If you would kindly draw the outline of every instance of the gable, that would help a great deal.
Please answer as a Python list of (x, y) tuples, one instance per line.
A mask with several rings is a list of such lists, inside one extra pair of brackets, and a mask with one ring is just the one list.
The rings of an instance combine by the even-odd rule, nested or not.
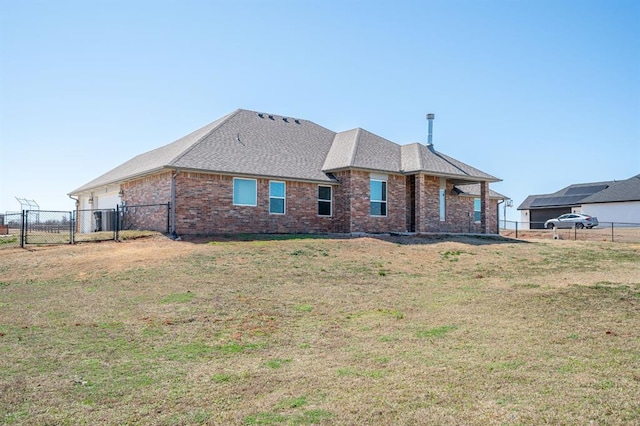
[(401, 170), (401, 147), (397, 144), (367, 131), (359, 128), (353, 130), (336, 134), (332, 147), (322, 168), (327, 171), (334, 171), (342, 169), (352, 168), (383, 171), (399, 173)]

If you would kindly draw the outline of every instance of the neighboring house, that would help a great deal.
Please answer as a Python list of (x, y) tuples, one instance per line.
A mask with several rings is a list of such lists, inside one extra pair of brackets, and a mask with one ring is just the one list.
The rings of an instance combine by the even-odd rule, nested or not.
[(530, 195), (518, 208), (521, 212), (521, 220), (532, 229), (542, 229), (546, 220), (557, 217), (566, 213), (584, 213), (598, 218), (601, 223), (609, 222), (633, 224), (640, 224), (640, 175), (621, 181), (612, 181), (578, 184), (571, 185), (552, 194)]
[(489, 184), (499, 179), (435, 150), (432, 145), (413, 144), (399, 145), (360, 128), (336, 133), (309, 121), (239, 109), (172, 143), (137, 156), (70, 193), (78, 199), (78, 214), (86, 221), (92, 220), (91, 210), (147, 204), (171, 203), (170, 230), (178, 234), (262, 233), (377, 233), (400, 232), (461, 232), (498, 233), (498, 201), (506, 198), (490, 190)]

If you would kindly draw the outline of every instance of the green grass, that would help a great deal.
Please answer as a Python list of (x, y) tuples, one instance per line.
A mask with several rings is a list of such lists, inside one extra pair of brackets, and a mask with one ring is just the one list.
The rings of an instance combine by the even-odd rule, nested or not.
[(245, 236), (240, 239), (222, 239), (211, 245), (156, 239), (6, 251), (0, 259), (0, 424), (143, 424), (348, 425), (357, 424), (639, 424), (640, 364), (640, 245), (559, 241), (522, 244), (488, 240), (410, 240), (305, 238), (301, 236), (273, 239)]
[(294, 307), (295, 310), (301, 312), (310, 312), (313, 310), (313, 306), (308, 304), (304, 304), (302, 305), (298, 305)]
[(3, 245), (16, 245), (18, 242), (18, 236), (14, 235), (10, 235), (6, 236), (2, 235), (4, 236), (0, 236), (0, 246)]
[(417, 336), (421, 338), (435, 338), (442, 337), (452, 331), (457, 329), (457, 326), (453, 325), (445, 325), (418, 331)]
[(192, 301), (195, 296), (193, 293), (189, 292), (185, 293), (176, 293), (165, 296), (161, 301), (161, 303), (186, 303)]
[(268, 360), (266, 363), (266, 366), (273, 369), (278, 369), (282, 367), (287, 364), (292, 362), (292, 360), (290, 359), (275, 358), (275, 359)]

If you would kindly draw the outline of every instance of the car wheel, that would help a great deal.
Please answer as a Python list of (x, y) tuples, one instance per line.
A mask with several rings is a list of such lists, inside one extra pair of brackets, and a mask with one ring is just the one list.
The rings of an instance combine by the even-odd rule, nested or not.
[(575, 225), (577, 229), (582, 229), (584, 228), (584, 224), (582, 223), (576, 223), (576, 225)]
[(547, 229), (553, 229), (555, 228), (555, 224), (551, 223), (550, 223), (548, 224), (547, 225)]

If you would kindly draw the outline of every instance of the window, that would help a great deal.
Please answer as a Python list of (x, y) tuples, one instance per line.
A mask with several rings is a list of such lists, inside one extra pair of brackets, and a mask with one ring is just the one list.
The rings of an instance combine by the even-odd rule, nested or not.
[(257, 206), (257, 182), (255, 179), (251, 179), (233, 178), (233, 204), (241, 206)]
[(474, 198), (474, 221), (476, 222), (480, 222), (481, 220), (481, 199), (479, 198)]
[(318, 186), (318, 216), (332, 216), (332, 187), (328, 186)]
[(370, 214), (373, 216), (387, 216), (387, 182), (379, 180), (371, 179), (370, 182)]
[(440, 179), (439, 202), (439, 207), (440, 221), (445, 221), (446, 219), (446, 201), (445, 197), (446, 189), (446, 181), (445, 177)]
[(285, 182), (274, 181), (270, 181), (269, 186), (270, 193), (269, 194), (269, 213), (274, 214), (285, 214), (285, 207), (286, 189)]

